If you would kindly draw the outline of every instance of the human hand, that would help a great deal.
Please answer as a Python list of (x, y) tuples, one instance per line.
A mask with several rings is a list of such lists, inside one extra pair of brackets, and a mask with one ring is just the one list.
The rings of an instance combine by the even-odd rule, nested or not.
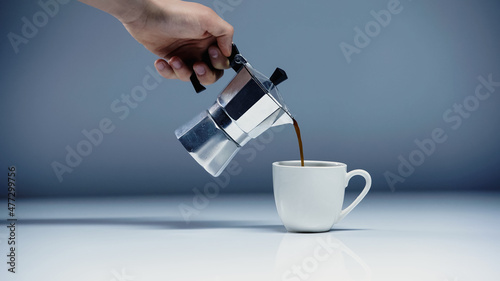
[[(193, 68), (201, 84), (208, 85), (218, 80), (223, 74), (223, 69), (229, 68), (229, 62), (227, 58), (231, 55), (232, 39), (234, 31), (232, 26), (221, 18), (211, 9), (198, 3), (186, 2), (178, 0), (79, 0), (105, 11), (118, 18), (133, 37), (150, 51), (164, 59), (159, 59), (155, 61), (156, 70), (164, 77), (168, 79), (179, 79), (183, 81), (189, 81)], [(204, 57), (208, 57), (213, 68), (209, 67)]]

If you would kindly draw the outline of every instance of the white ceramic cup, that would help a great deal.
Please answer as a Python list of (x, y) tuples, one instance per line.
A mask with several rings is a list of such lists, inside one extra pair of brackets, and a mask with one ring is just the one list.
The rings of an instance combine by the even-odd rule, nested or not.
[[(273, 188), (278, 213), (286, 229), (291, 232), (320, 232), (329, 231), (333, 225), (343, 219), (367, 194), (371, 186), (371, 178), (368, 172), (359, 169), (348, 172), (346, 164), (327, 161), (306, 161), (303, 168), (298, 159), (293, 161), (282, 161), (273, 163)], [(351, 178), (357, 175), (362, 176), (366, 182), (362, 191), (354, 201), (346, 208), (342, 210), (344, 198), (344, 192)]]

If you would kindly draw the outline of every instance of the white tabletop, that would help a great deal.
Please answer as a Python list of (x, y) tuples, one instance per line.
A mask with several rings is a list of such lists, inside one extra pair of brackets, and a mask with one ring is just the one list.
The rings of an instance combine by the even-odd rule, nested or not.
[[(468, 280), (500, 280), (499, 262), (500, 258), (500, 194), (484, 193), (370, 193), (354, 211), (328, 233), (310, 234), (287, 233), (279, 220), (272, 195), (220, 195), (210, 199), (193, 203), (193, 196), (146, 197), (139, 198), (39, 199), (35, 200), (19, 199), (16, 206), (16, 274), (9, 273), (5, 265), (9, 230), (2, 226), (0, 241), (1, 257), (0, 280), (103, 280), (107, 281), (194, 280), (222, 281), (229, 280), (419, 280), (457, 281)], [(180, 206), (193, 212), (188, 224), (179, 210)], [(2, 221), (6, 223), (7, 211), (2, 211)]]

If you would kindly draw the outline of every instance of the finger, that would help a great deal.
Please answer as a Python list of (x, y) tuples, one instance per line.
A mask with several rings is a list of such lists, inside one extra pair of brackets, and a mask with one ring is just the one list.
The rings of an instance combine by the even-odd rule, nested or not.
[(209, 55), (212, 66), (216, 69), (228, 69), (230, 66), (229, 60), (221, 53), (220, 49), (216, 46), (210, 46), (208, 50)]
[(189, 81), (192, 71), (179, 57), (173, 57), (169, 59), (168, 63), (170, 67), (171, 67), (178, 79), (182, 80), (183, 81)]
[(198, 62), (193, 65), (193, 69), (198, 79), (202, 85), (209, 85), (215, 82), (222, 76), (223, 72), (223, 70), (211, 70), (205, 63), (201, 62)]
[(175, 73), (168, 63), (164, 60), (163, 59), (159, 59), (155, 61), (155, 67), (158, 73), (163, 77), (167, 79), (177, 79), (177, 77)]
[(226, 35), (219, 37), (217, 37), (217, 42), (220, 49), (226, 58), (227, 57), (231, 56), (232, 51), (232, 47), (233, 37), (232, 32), (231, 35)]
[(231, 25), (218, 16), (215, 12), (212, 11), (214, 15), (212, 15), (206, 19), (207, 31), (211, 34), (215, 36), (217, 40), (217, 44), (222, 53), (226, 57), (230, 57), (232, 50), (232, 44), (234, 29)]

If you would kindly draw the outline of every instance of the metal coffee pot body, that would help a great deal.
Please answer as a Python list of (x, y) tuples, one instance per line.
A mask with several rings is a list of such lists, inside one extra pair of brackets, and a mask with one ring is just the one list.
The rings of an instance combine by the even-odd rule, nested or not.
[(194, 159), (208, 172), (215, 177), (219, 176), (232, 159), (243, 146), (252, 139), (257, 137), (269, 128), (280, 125), (293, 123), (292, 116), (284, 104), (276, 86), (287, 78), (286, 73), (278, 67), (270, 78), (265, 77), (253, 68), (237, 51), (234, 45), (233, 52), (234, 58), (230, 58), (231, 66), (238, 73), (219, 95), (215, 103), (207, 110), (202, 112), (189, 122), (178, 128), (175, 132), (177, 138)]

